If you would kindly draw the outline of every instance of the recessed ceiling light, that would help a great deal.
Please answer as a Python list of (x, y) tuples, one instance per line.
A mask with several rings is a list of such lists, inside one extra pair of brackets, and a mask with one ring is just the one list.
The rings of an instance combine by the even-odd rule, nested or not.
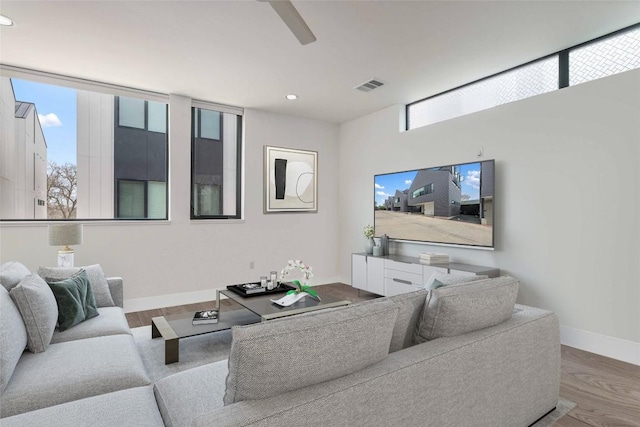
[(284, 97), (288, 100), (294, 100), (298, 99), (298, 96), (294, 94), (289, 94)]
[(11, 19), (3, 15), (0, 15), (0, 25), (5, 26), (10, 26), (14, 25), (14, 21)]

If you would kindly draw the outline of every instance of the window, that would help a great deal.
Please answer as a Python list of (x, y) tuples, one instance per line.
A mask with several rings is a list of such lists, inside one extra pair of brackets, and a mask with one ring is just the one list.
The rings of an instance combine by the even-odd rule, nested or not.
[(572, 49), (569, 54), (570, 86), (615, 74), (640, 67), (640, 28), (634, 30), (593, 42), (576, 49)]
[(241, 139), (242, 120), (241, 111), (228, 107), (229, 111), (219, 111), (220, 106), (210, 106), (206, 104), (196, 103), (192, 109), (192, 174), (191, 219), (228, 219), (241, 217), (241, 156), (242, 150)]
[(411, 104), (408, 108), (409, 129), (420, 127), (508, 103), (555, 90), (558, 88), (558, 56), (556, 55), (470, 84), (448, 92)]
[[(167, 187), (167, 136), (166, 132), (167, 112), (167, 104), (158, 102), (115, 96), (114, 101), (114, 108), (119, 118), (118, 125), (114, 127), (114, 140), (113, 155), (114, 159), (113, 172), (114, 179), (118, 183), (118, 191), (115, 197), (115, 218), (160, 219), (167, 219), (166, 197)], [(134, 193), (137, 198), (132, 205), (127, 201)], [(132, 191), (134, 181), (137, 189)], [(123, 187), (122, 182), (128, 183)]]
[(434, 192), (434, 183), (431, 183), (418, 189), (412, 192), (412, 198), (414, 198), (418, 197), (422, 195), (430, 194)]
[(116, 201), (117, 209), (116, 215), (118, 218), (135, 219), (162, 219), (166, 218), (166, 182), (145, 181), (118, 180)]
[(585, 82), (629, 70), (640, 68), (640, 23), (600, 38), (546, 57), (416, 102), (406, 106), (407, 130), (413, 129), (533, 96), (549, 92), (560, 88)]
[(0, 140), (0, 175), (2, 186), (0, 193), (0, 219), (7, 220), (167, 219), (167, 129), (168, 107), (162, 95), (104, 85), (94, 85), (69, 78), (62, 80), (54, 76), (3, 67), (9, 70), (11, 77), (4, 70), (0, 78), (0, 129), (6, 130)]

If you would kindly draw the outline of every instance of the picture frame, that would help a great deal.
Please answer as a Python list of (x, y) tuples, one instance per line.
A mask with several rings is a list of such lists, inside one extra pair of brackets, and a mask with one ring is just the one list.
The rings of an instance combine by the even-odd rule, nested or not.
[(317, 176), (317, 161), (318, 153), (313, 151), (270, 146), (264, 146), (264, 213), (302, 212), (311, 213), (317, 213), (318, 205)]

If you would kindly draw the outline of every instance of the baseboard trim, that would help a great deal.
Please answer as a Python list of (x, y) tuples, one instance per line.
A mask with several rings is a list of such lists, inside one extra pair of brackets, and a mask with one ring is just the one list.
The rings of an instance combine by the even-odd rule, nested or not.
[[(190, 304), (215, 300), (216, 294), (215, 289), (207, 289), (205, 290), (186, 292), (138, 298), (124, 300), (124, 309), (125, 313), (143, 311), (166, 307)], [(335, 283), (340, 282), (337, 280), (327, 280), (326, 282), (313, 284), (313, 286), (322, 284)], [(221, 295), (221, 299), (226, 299), (225, 295)]]
[(573, 328), (561, 325), (560, 328), (561, 344), (565, 345), (625, 362), (640, 366), (640, 343), (630, 341)]

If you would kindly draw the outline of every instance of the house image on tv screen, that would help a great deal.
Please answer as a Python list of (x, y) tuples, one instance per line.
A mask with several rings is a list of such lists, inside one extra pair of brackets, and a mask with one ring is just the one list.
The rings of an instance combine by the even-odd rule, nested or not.
[[(479, 162), (474, 164), (459, 165), (417, 170), (409, 188), (404, 190), (395, 190), (395, 194), (384, 201), (384, 209), (391, 211), (418, 214), (434, 217), (453, 218), (469, 222), (476, 222), (486, 225), (491, 225), (493, 213), (493, 202), (494, 162)], [(463, 186), (463, 182), (468, 185)]]

